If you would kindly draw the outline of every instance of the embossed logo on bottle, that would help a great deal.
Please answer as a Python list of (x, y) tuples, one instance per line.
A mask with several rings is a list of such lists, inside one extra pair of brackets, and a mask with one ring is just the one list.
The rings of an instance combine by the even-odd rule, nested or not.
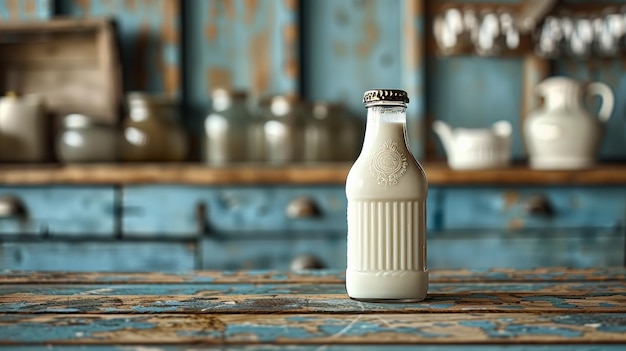
[(377, 178), (378, 184), (386, 186), (389, 185), (396, 185), (400, 177), (406, 173), (407, 166), (408, 164), (406, 156), (398, 150), (397, 142), (389, 139), (380, 146), (377, 151), (372, 154), (370, 161), (370, 171), (373, 176)]

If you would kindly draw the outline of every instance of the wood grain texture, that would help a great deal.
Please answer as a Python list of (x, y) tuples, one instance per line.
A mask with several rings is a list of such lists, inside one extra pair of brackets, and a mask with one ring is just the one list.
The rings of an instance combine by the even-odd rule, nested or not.
[[(0, 186), (0, 197), (15, 197), (21, 202), (26, 212), (26, 216), (21, 219), (4, 218), (0, 223), (0, 238), (9, 235), (15, 235), (23, 238), (47, 235), (71, 237), (86, 236), (104, 238), (112, 238), (114, 234), (115, 220), (114, 216), (115, 206), (115, 192), (113, 187), (103, 186), (90, 187), (84, 186), (75, 187), (55, 186), (43, 188), (23, 187), (10, 187)], [(9, 258), (0, 254), (0, 261), (4, 261)], [(0, 247), (1, 252), (6, 248)]]
[[(275, 271), (199, 272), (183, 274), (111, 274), (44, 272), (0, 272), (0, 347), (31, 351), (37, 346), (46, 348), (80, 346), (86, 351), (97, 345), (103, 351), (115, 346), (126, 346), (132, 350), (175, 350), (184, 347), (233, 346), (273, 350), (279, 345), (295, 351), (310, 346), (341, 350), (337, 345), (362, 348), (370, 344), (394, 350), (391, 346), (442, 345), (444, 350), (472, 350), (472, 344), (490, 350), (487, 345), (519, 347), (541, 344), (544, 350), (563, 350), (564, 343), (570, 350), (612, 350), (607, 345), (626, 345), (626, 268), (576, 270), (554, 267), (531, 270), (445, 271), (434, 273), (429, 295), (424, 301), (412, 303), (361, 302), (347, 298), (342, 274), (336, 271), (292, 272)], [(6, 280), (11, 277), (23, 280)]]
[[(222, 296), (212, 293), (210, 289), (198, 295), (187, 295), (182, 293), (145, 296), (139, 291), (140, 295), (117, 295), (110, 293), (103, 296), (87, 294), (59, 295), (51, 296), (45, 291), (41, 293), (19, 293), (4, 295), (0, 307), (0, 313), (52, 313), (63, 312), (97, 314), (122, 313), (219, 313), (253, 314), (258, 313), (411, 313), (493, 312), (502, 313), (514, 312), (537, 313), (563, 313), (575, 311), (606, 313), (626, 313), (626, 294), (621, 283), (615, 283), (611, 290), (598, 292), (593, 290), (529, 292), (491, 292), (479, 286), (476, 292), (437, 293), (430, 291), (426, 300), (414, 303), (404, 303), (384, 304), (358, 301), (349, 299), (345, 292), (337, 294), (328, 294), (323, 291), (313, 294), (308, 294), (303, 292), (293, 293), (287, 291), (271, 294), (235, 294)], [(251, 287), (237, 286), (243, 290)]]
[[(105, 164), (81, 165), (40, 165), (34, 166), (0, 165), (0, 184), (11, 185), (78, 184), (193, 184), (199, 185), (246, 184), (344, 184), (351, 164), (339, 164), (305, 165), (294, 165), (282, 167), (275, 167), (264, 165), (244, 165), (220, 168), (215, 168), (194, 164), (141, 164), (127, 165)], [(622, 185), (626, 183), (626, 164), (603, 164), (586, 170), (570, 171), (544, 171), (532, 170), (523, 165), (513, 166), (509, 168), (478, 171), (454, 171), (441, 162), (423, 163), (430, 185)]]
[[(195, 282), (154, 284), (144, 283), (128, 284), (112, 283), (104, 287), (98, 282), (71, 283), (63, 284), (52, 283), (38, 284), (5, 284), (0, 286), (0, 295), (7, 296), (17, 299), (19, 294), (24, 297), (46, 295), (50, 297), (73, 296), (127, 296), (132, 295), (146, 298), (175, 295), (183, 295), (191, 298), (214, 297), (223, 298), (238, 295), (286, 295), (345, 294), (345, 287), (342, 280), (334, 283), (293, 283), (289, 282), (273, 283), (209, 283)], [(624, 290), (622, 281), (538, 282), (516, 282), (512, 280), (508, 282), (466, 282), (456, 283), (435, 281), (429, 285), (429, 292), (433, 294), (457, 296), (479, 292), (487, 294), (497, 293), (549, 295), (547, 294), (579, 296), (591, 291), (599, 297), (601, 293), (608, 297), (614, 292), (616, 296)], [(7, 310), (7, 305), (1, 307)]]
[(0, 314), (0, 344), (140, 344), (144, 345), (193, 343), (212, 344), (272, 343), (281, 344), (359, 344), (434, 343), (438, 344), (507, 343), (578, 343), (583, 342), (606, 343), (626, 343), (625, 322), (626, 314), (620, 313), (547, 314), (511, 313), (373, 314), (330, 315), (325, 313), (317, 314), (171, 314), (165, 313), (141, 315), (133, 314), (109, 315), (74, 314)]
[[(79, 283), (102, 284), (161, 284), (184, 283), (220, 284), (235, 284), (239, 283), (254, 284), (288, 283), (309, 284), (342, 284), (345, 280), (345, 272), (337, 270), (315, 270), (295, 272), (258, 270), (239, 271), (200, 271), (185, 273), (171, 273), (155, 272), (147, 273), (55, 272), (0, 271), (0, 284), (75, 284)], [(551, 282), (555, 281), (564, 282), (579, 282), (584, 281), (595, 282), (618, 281), (626, 280), (626, 269), (622, 267), (615, 267), (578, 269), (558, 267), (547, 267), (526, 270), (508, 269), (441, 270), (430, 272), (430, 283), (465, 283), (488, 282)]]
[[(437, 345), (419, 344), (419, 351), (498, 351), (506, 347), (507, 351), (614, 351), (623, 351), (626, 345), (617, 343), (613, 344), (593, 345), (581, 343), (583, 344), (568, 344), (530, 345), (526, 344), (516, 345), (508, 344), (504, 346), (503, 344), (451, 345), (435, 344)], [(0, 351), (204, 351), (223, 350), (222, 346), (196, 345), (188, 344), (184, 345), (151, 345), (147, 348), (140, 345), (56, 345), (34, 346), (0, 345)], [(377, 351), (382, 349), (381, 345), (348, 344), (344, 345), (332, 345), (328, 344), (322, 345), (282, 345), (256, 343), (252, 345), (228, 345), (227, 350), (232, 351), (301, 351)], [(391, 345), (384, 345), (384, 350), (397, 351), (412, 351), (416, 349), (416, 344), (399, 344)]]

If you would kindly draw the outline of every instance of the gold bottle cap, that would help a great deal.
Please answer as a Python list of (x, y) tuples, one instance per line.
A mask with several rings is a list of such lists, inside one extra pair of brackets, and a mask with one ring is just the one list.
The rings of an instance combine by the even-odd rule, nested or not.
[(363, 103), (368, 104), (380, 102), (400, 102), (405, 104), (410, 102), (409, 100), (407, 92), (403, 90), (385, 89), (376, 89), (372, 90), (369, 90), (364, 93), (363, 99)]

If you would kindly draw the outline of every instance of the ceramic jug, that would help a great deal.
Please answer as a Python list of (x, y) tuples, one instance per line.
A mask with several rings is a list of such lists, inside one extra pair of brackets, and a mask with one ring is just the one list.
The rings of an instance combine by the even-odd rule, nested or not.
[(451, 168), (456, 169), (480, 169), (505, 167), (509, 165), (510, 161), (510, 148), (512, 127), (508, 121), (498, 121), (489, 129), (485, 128), (479, 129), (460, 128), (452, 129), (447, 123), (440, 121), (433, 122), (433, 129), (439, 136), (448, 157), (448, 163)]
[[(524, 125), (524, 138), (529, 155), (531, 168), (538, 169), (581, 169), (593, 165), (604, 131), (604, 125), (610, 117), (614, 104), (614, 97), (612, 91), (606, 84), (598, 82), (582, 84), (572, 79), (564, 77), (553, 77), (545, 80), (536, 85), (535, 93), (544, 98), (544, 105), (526, 118)], [(594, 116), (582, 106), (582, 99), (598, 94), (603, 99), (597, 116)]]

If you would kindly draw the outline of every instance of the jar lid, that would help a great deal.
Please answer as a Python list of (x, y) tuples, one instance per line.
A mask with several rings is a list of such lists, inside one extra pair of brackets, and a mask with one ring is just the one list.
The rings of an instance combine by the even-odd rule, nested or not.
[(394, 102), (398, 102), (404, 104), (409, 103), (409, 100), (407, 92), (403, 90), (385, 89), (375, 89), (373, 90), (369, 90), (364, 93), (363, 99), (363, 103), (367, 105), (375, 103)]

